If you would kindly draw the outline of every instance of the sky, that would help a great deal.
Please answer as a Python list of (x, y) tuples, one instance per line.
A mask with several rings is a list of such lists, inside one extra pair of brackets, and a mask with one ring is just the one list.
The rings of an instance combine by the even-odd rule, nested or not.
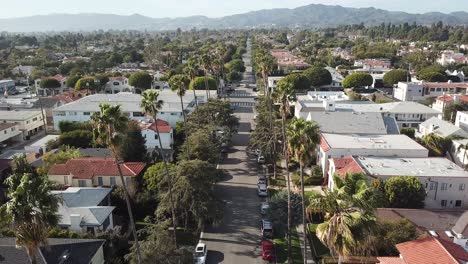
[(457, 11), (468, 11), (468, 0), (446, 0), (442, 1), (438, 0), (135, 0), (131, 1), (127, 0), (81, 0), (77, 1), (65, 0), (0, 0), (1, 11), (0, 18), (19, 17), (37, 15), (44, 15), (54, 13), (65, 13), (70, 14), (85, 13), (100, 13), (126, 15), (139, 14), (151, 17), (180, 17), (196, 15), (203, 15), (211, 17), (219, 17), (263, 9), (280, 8), (292, 8), (314, 3), (316, 4), (339, 5), (350, 7), (374, 7), (388, 10), (399, 11), (403, 11), (411, 13), (421, 13), (435, 11), (447, 13)]

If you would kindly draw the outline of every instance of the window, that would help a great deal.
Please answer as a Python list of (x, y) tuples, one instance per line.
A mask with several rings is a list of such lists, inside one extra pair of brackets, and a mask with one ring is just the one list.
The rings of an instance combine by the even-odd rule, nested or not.
[(91, 114), (90, 112), (83, 112), (83, 115), (88, 116), (92, 115)]
[(87, 233), (94, 234), (95, 234), (95, 230), (94, 227), (87, 227)]
[(141, 112), (133, 112), (133, 117), (144, 117), (144, 114)]
[(38, 120), (39, 119), (36, 117), (31, 120), (34, 122)]
[(441, 190), (444, 191), (448, 189), (447, 183), (442, 183), (441, 186)]
[(447, 205), (447, 200), (441, 200), (441, 205), (442, 207), (446, 207)]
[(15, 131), (16, 129), (17, 128), (13, 127), (12, 126), (11, 131)]
[(461, 191), (465, 190), (465, 185), (466, 184), (462, 183), (460, 184), (459, 185), (459, 190)]
[(155, 139), (158, 139), (158, 135), (156, 133), (154, 136)]
[(77, 114), (77, 112), (69, 112), (68, 115), (71, 116), (76, 116)]
[(68, 176), (64, 176), (64, 185), (68, 185), (69, 184), (68, 180)]
[(171, 116), (174, 116), (180, 114), (178, 113), (171, 113)]
[(435, 190), (436, 184), (432, 182), (430, 184), (430, 190)]
[(460, 200), (456, 200), (455, 207), (461, 207), (462, 203), (462, 201)]
[(66, 116), (66, 113), (62, 111), (58, 112), (55, 112), (55, 115), (58, 116)]
[(98, 186), (103, 186), (103, 178), (102, 177), (98, 177)]
[(115, 177), (111, 176), (113, 177), (110, 177), (110, 184), (111, 186), (115, 186), (116, 184), (116, 182)]
[(87, 187), (87, 185), (86, 180), (78, 180), (79, 187)]
[(115, 86), (119, 86), (121, 84), (118, 82), (113, 82), (114, 87)]
[(29, 124), (30, 122), (31, 121), (26, 121), (26, 124)]
[(8, 131), (4, 130), (4, 134), (7, 134), (7, 132)]

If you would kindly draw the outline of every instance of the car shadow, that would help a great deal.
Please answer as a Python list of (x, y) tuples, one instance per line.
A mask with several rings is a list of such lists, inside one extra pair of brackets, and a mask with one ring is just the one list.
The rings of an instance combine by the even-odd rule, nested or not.
[(224, 255), (222, 252), (216, 251), (208, 250), (207, 259), (206, 263), (209, 264), (215, 264), (220, 263), (224, 261)]

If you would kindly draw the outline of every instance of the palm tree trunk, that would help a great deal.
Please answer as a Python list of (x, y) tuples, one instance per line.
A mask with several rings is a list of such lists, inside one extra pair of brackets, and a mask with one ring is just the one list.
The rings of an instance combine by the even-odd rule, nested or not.
[(287, 148), (287, 142), (285, 124), (286, 126), (286, 113), (282, 113), (282, 125), (283, 143), (283, 147), (286, 163), (286, 170), (287, 196), (288, 197), (287, 208), (288, 217), (287, 224), (287, 238), (288, 260), (288, 264), (289, 264), (293, 263), (292, 259), (291, 236), (292, 218), (291, 197), (291, 192), (290, 175), (288, 166), (289, 164), (289, 154)]
[[(268, 85), (266, 85), (264, 90), (269, 110), (269, 124), (271, 133), (273, 133), (274, 137), (271, 148), (272, 148), (273, 153), (273, 178), (275, 179), (277, 178), (276, 171), (277, 166), (276, 161), (277, 152), (276, 150), (277, 138), (275, 130), (274, 132), (273, 120), (273, 116), (272, 118), (273, 112), (271, 98), (270, 91), (269, 93)], [(263, 75), (265, 76), (263, 78), (267, 80), (267, 75)], [(266, 84), (268, 84), (268, 81), (266, 81)]]
[(31, 264), (37, 264), (36, 254), (37, 248), (34, 246), (27, 246), (26, 248), (27, 254), (31, 262)]
[(156, 130), (158, 137), (160, 154), (162, 158), (163, 162), (163, 164), (166, 174), (166, 178), (168, 179), (169, 183), (168, 191), (169, 193), (169, 201), (171, 209), (172, 218), (173, 232), (175, 246), (178, 250), (178, 246), (176, 234), (176, 229), (177, 225), (175, 211), (173, 198), (172, 187), (173, 183), (172, 182), (172, 177), (170, 177), (169, 172), (167, 165), (166, 157), (163, 152), (162, 142), (161, 139), (158, 125), (157, 124), (157, 115), (154, 115), (154, 119)]
[(206, 92), (207, 100), (207, 102), (210, 96), (209, 89), (208, 77), (208, 73), (206, 71), (204, 78)]
[(303, 254), (304, 264), (308, 263), (307, 262), (307, 240), (306, 225), (306, 221), (305, 202), (304, 183), (303, 169), (303, 165), (301, 161), (300, 164), (300, 170), (301, 188), (302, 208), (302, 213), (303, 233), (303, 246), (304, 246), (303, 250)]
[[(183, 99), (181, 95), (180, 97), (181, 106), (184, 122), (184, 128), (185, 140), (187, 143), (187, 156), (190, 157), (190, 148), (188, 142), (188, 133), (187, 128), (186, 115), (184, 110)], [(158, 136), (159, 138), (159, 135)]]
[(195, 89), (191, 90), (193, 91), (193, 93), (195, 101), (196, 108), (198, 108), (198, 102)]
[(128, 189), (121, 169), (119, 160), (115, 157), (115, 162), (117, 166), (119, 175), (122, 182), (122, 184), (125, 194), (125, 199), (127, 207), (129, 217), (130, 221), (130, 227), (132, 230), (133, 235), (135, 243), (137, 258), (138, 263), (141, 263), (141, 256), (139, 244), (134, 220), (131, 205)]

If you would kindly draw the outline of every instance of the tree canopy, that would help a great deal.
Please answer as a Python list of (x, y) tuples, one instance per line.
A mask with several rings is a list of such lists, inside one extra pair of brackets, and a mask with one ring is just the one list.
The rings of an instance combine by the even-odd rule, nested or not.
[(385, 181), (384, 186), (385, 194), (389, 202), (389, 206), (393, 208), (423, 208), (426, 195), (425, 190), (418, 178), (411, 176), (395, 176), (397, 177), (392, 177)]
[(190, 89), (199, 90), (204, 90), (206, 89), (205, 82), (205, 78), (207, 78), (209, 90), (217, 90), (217, 86), (216, 82), (213, 78), (209, 77), (196, 77), (190, 84)]
[(383, 78), (384, 85), (387, 87), (392, 87), (399, 82), (403, 82), (407, 80), (408, 78), (408, 73), (406, 70), (398, 69), (394, 69), (396, 70), (392, 70), (386, 73)]
[(308, 91), (306, 90), (310, 89), (311, 83), (309, 79), (309, 78), (306, 77), (306, 75), (299, 73), (294, 73), (287, 75), (287, 76), (280, 80), (280, 82), (288, 82), (292, 84), (294, 88), (295, 91)]
[(343, 87), (347, 88), (351, 88), (368, 86), (372, 85), (373, 81), (373, 79), (371, 75), (367, 73), (352, 73), (345, 78), (342, 83)]
[(76, 83), (74, 88), (76, 89), (74, 90), (80, 90), (84, 89), (95, 90), (99, 87), (98, 86), (93, 77), (83, 77), (85, 78), (80, 78)]
[(133, 73), (129, 78), (129, 85), (134, 86), (132, 87), (138, 88), (144, 90), (151, 89), (152, 85), (153, 79), (151, 75), (145, 71), (140, 71)]
[(46, 89), (50, 89), (59, 88), (61, 87), (61, 83), (57, 80), (54, 78), (46, 78), (42, 80), (41, 79), (40, 86), (41, 88)]
[(319, 86), (328, 85), (332, 83), (332, 77), (329, 71), (324, 68), (320, 67), (312, 67), (303, 72), (303, 73), (309, 80), (311, 85), (315, 87)]

